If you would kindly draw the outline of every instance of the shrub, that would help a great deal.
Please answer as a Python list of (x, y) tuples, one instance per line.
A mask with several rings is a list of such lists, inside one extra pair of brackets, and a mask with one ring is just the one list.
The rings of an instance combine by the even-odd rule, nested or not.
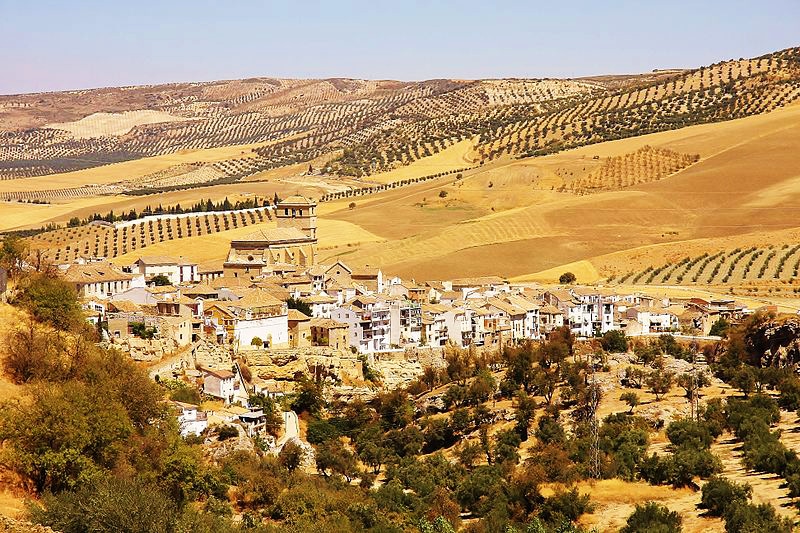
[(746, 503), (750, 498), (752, 490), (749, 484), (738, 484), (722, 477), (712, 477), (702, 486), (702, 495), (700, 508), (707, 509), (710, 516), (723, 516), (730, 505), (737, 503)]
[(175, 530), (176, 510), (174, 503), (162, 492), (152, 485), (138, 482), (112, 478), (84, 484), (77, 492), (67, 492), (57, 495), (47, 494), (42, 501), (43, 505), (33, 504), (29, 511), (33, 522), (47, 526), (66, 533), (77, 533), (87, 531), (138, 531), (165, 532)]
[(543, 520), (551, 524), (560, 525), (566, 521), (570, 522), (574, 522), (584, 514), (592, 511), (593, 507), (590, 502), (590, 498), (588, 494), (581, 495), (576, 487), (570, 490), (558, 492), (545, 500), (541, 507), (539, 515)]
[(29, 279), (17, 302), (28, 310), (38, 321), (47, 323), (61, 330), (72, 330), (84, 322), (76, 290), (68, 283), (61, 279), (38, 274), (33, 276)]
[(159, 274), (151, 278), (150, 282), (157, 286), (168, 286), (172, 284), (171, 280), (167, 276), (163, 274)]
[(622, 353), (627, 352), (628, 349), (626, 336), (624, 332), (620, 330), (612, 330), (603, 334), (600, 340), (601, 345), (606, 352), (615, 353)]
[(709, 429), (705, 423), (688, 419), (682, 419), (671, 422), (666, 431), (666, 435), (670, 442), (675, 447), (689, 447), (697, 449), (708, 449), (714, 439)]
[(793, 526), (790, 520), (779, 517), (773, 506), (767, 503), (758, 505), (736, 502), (727, 508), (724, 516), (726, 533), (745, 533), (758, 532), (781, 533), (791, 533)]
[(570, 272), (564, 272), (559, 278), (559, 283), (564, 284), (570, 284), (574, 283), (578, 280), (577, 279), (574, 273)]
[(682, 519), (678, 513), (670, 510), (665, 506), (652, 502), (648, 502), (644, 504), (637, 504), (635, 510), (628, 518), (626, 524), (620, 531), (620, 533), (680, 533), (682, 530)]
[(219, 427), (214, 431), (220, 441), (224, 441), (233, 438), (238, 437), (239, 433), (238, 429), (234, 426), (230, 425), (224, 425)]

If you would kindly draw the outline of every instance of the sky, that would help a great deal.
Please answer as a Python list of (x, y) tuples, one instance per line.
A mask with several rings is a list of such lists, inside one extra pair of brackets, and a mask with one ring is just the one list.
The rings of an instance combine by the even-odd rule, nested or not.
[(264, 77), (320, 78), (325, 77), (413, 80), (440, 78), (566, 77), (644, 72), (657, 68), (696, 67), (731, 58), (751, 57), (800, 44), (800, 0), (588, 1), (392, 1), (323, 1), (198, 0), (72, 1), (0, 0), (0, 94), (6, 94), (156, 83)]

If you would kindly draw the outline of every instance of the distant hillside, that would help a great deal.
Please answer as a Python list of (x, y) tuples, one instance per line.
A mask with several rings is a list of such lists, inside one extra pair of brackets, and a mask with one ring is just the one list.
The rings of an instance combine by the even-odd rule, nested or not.
[(392, 81), (340, 79), (306, 80), (262, 78), (227, 81), (97, 89), (25, 95), (0, 96), (0, 180), (47, 175), (186, 150), (261, 143), (243, 166), (234, 159), (216, 174), (201, 178), (217, 184), (235, 181), (265, 170), (329, 155), (326, 172), (354, 176), (370, 175), (402, 166), (445, 149), (462, 140), (475, 139), (478, 145), (471, 158), (476, 163), (504, 156), (540, 155), (571, 147), (762, 113), (792, 102), (800, 96), (800, 49), (792, 48), (758, 58), (727, 61), (690, 71), (670, 70), (637, 75), (611, 75), (572, 80), (539, 79)]

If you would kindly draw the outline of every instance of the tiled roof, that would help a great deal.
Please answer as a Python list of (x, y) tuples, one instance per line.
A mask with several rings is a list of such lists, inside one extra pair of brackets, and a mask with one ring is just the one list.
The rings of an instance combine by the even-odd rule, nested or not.
[(291, 205), (296, 205), (313, 206), (317, 204), (313, 201), (301, 195), (293, 195), (279, 201), (277, 205), (280, 206), (284, 204)]
[(262, 241), (272, 243), (301, 240), (310, 240), (312, 239), (299, 229), (293, 228), (274, 228), (257, 230), (238, 239), (233, 240), (232, 244), (239, 242)]
[(309, 321), (311, 318), (300, 311), (296, 309), (288, 309), (288, 321)]
[(75, 283), (90, 283), (116, 281), (128, 281), (133, 279), (132, 275), (122, 272), (111, 265), (107, 263), (93, 263), (82, 265), (71, 265), (64, 274), (65, 280)]
[(146, 265), (157, 265), (174, 264), (178, 264), (178, 261), (174, 258), (166, 256), (142, 256), (136, 261), (142, 263)]

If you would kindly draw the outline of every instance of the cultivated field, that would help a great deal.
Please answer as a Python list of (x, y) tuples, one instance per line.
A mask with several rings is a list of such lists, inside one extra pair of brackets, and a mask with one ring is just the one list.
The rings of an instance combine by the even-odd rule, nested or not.
[[(400, 273), (426, 277), (498, 273), (517, 277), (589, 258), (601, 277), (657, 266), (725, 248), (735, 249), (739, 236), (756, 241), (765, 233), (785, 231), (775, 246), (793, 245), (799, 186), (800, 162), (795, 155), (800, 148), (800, 106), (792, 106), (764, 115), (599, 144), (533, 159), (499, 161), (464, 173), (464, 179), (445, 178), (363, 198), (354, 209), (347, 209), (345, 200), (325, 207), (330, 216), (357, 224), (392, 241), (366, 246), (350, 255), (353, 261), (389, 265)], [(581, 196), (557, 190), (567, 179), (576, 180), (595, 172), (608, 160), (639, 152), (646, 146), (681, 154), (699, 154), (700, 160), (657, 181)], [(674, 251), (673, 256), (652, 260), (660, 247)], [(727, 281), (757, 278), (761, 266), (752, 271)], [(781, 280), (793, 271), (788, 258), (781, 273)], [(394, 213), (395, 224), (384, 224), (386, 211)], [(640, 258), (636, 268), (629, 263), (634, 254)], [(763, 275), (775, 275), (768, 267)]]
[[(793, 299), (799, 255), (794, 231), (800, 188), (800, 125), (798, 49), (789, 49), (759, 58), (721, 62), (701, 69), (574, 80), (439, 80), (411, 83), (386, 81), (261, 79), (61, 93), (0, 97), (0, 116), (6, 132), (0, 154), (0, 197), (48, 204), (3, 202), (0, 230), (35, 228), (48, 223), (65, 224), (70, 218), (180, 204), (184, 207), (204, 198), (237, 200), (303, 194), (320, 200), (319, 214), (338, 228), (327, 236), (321, 230), (320, 255), (324, 262), (345, 257), (350, 263), (380, 265), (385, 271), (419, 279), (488, 274), (550, 281), (567, 269), (575, 270), (581, 281), (690, 286), (710, 283), (719, 292)], [(136, 249), (94, 229), (72, 242), (37, 237), (31, 242), (60, 260), (86, 252), (122, 256), (165, 241), (186, 244), (172, 249), (181, 254), (199, 237), (210, 244), (197, 247), (199, 257), (227, 231), (239, 230), (230, 223), (212, 231), (221, 236), (193, 235), (164, 227), (164, 237), (138, 234)]]

